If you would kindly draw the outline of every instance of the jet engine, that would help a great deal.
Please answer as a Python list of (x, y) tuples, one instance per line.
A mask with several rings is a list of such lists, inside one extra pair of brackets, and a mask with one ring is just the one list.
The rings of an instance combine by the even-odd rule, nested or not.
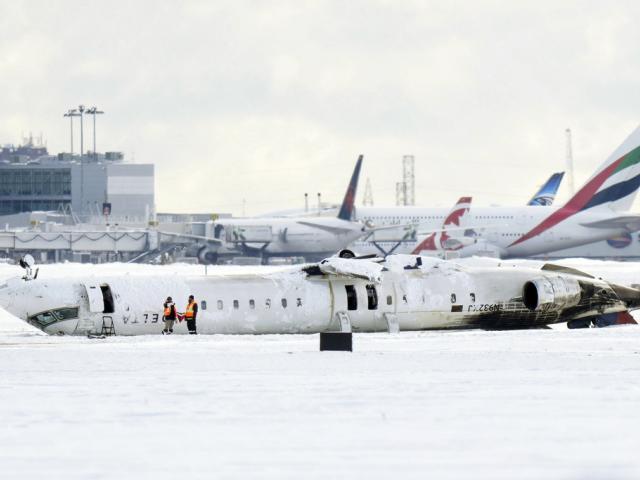
[(208, 246), (204, 246), (199, 249), (197, 256), (199, 260), (202, 264), (216, 264), (218, 259), (218, 255), (217, 251), (211, 250)]
[(444, 244), (444, 248), (450, 250), (454, 250), (473, 245), (477, 242), (477, 239), (473, 237), (450, 237), (445, 240)]
[(537, 278), (526, 282), (523, 289), (523, 301), (526, 307), (532, 311), (558, 311), (575, 306), (580, 302), (582, 290), (578, 280), (567, 276), (554, 276)]

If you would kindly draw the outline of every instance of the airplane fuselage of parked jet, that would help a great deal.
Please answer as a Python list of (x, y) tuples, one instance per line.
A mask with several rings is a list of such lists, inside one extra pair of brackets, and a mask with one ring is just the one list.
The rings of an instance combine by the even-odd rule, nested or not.
[[(614, 227), (592, 226), (587, 225), (605, 222), (615, 215), (602, 210), (584, 211), (568, 216), (564, 221), (545, 230), (536, 235), (519, 242), (528, 232), (564, 207), (542, 206), (496, 207), (473, 207), (461, 220), (461, 227), (469, 226), (467, 231), (458, 231), (456, 237), (468, 243), (459, 251), (461, 255), (470, 255), (489, 250), (503, 258), (516, 257), (525, 257), (611, 238), (629, 231), (627, 227), (621, 223)], [(439, 228), (450, 209), (445, 208), (397, 207), (359, 207), (356, 212), (358, 220), (372, 222), (375, 226), (413, 223), (417, 225), (416, 235), (401, 242), (394, 253), (409, 253), (414, 252), (426, 234)], [(381, 253), (371, 241), (356, 241), (350, 247), (359, 253)], [(397, 243), (396, 238), (380, 241), (380, 246), (389, 248)], [(395, 237), (401, 237), (404, 229), (400, 226)], [(390, 231), (382, 234), (389, 237)]]
[(332, 217), (313, 217), (285, 218), (270, 218), (266, 220), (258, 218), (236, 219), (227, 219), (216, 221), (222, 228), (218, 230), (219, 238), (229, 246), (241, 250), (259, 253), (271, 256), (286, 255), (290, 256), (301, 255), (309, 259), (313, 256), (325, 257), (343, 248), (365, 234), (365, 226), (358, 222), (354, 222)]

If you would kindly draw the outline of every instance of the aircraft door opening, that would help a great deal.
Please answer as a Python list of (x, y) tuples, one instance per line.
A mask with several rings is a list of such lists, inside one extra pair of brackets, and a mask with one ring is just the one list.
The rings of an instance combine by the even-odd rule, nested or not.
[(102, 293), (103, 301), (104, 306), (103, 313), (114, 313), (115, 309), (114, 300), (112, 292), (110, 286), (107, 284), (101, 284), (100, 287)]
[(102, 313), (105, 307), (102, 290), (98, 285), (92, 284), (84, 284), (87, 295), (89, 306), (89, 312), (94, 313)]

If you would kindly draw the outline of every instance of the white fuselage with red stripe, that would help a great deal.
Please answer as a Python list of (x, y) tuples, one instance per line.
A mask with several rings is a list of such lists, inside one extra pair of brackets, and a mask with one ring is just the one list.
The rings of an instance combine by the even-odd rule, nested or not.
[[(563, 207), (531, 206), (520, 207), (471, 207), (470, 211), (462, 217), (461, 226), (473, 231), (475, 243), (460, 250), (462, 255), (478, 253), (482, 246), (489, 245), (496, 248), (502, 257), (525, 257), (590, 243), (610, 238), (625, 233), (627, 228), (594, 228), (581, 225), (616, 217), (620, 214), (603, 208), (583, 211), (570, 215), (562, 221), (532, 237), (516, 243), (529, 232)], [(376, 226), (412, 223), (420, 224), (415, 239), (404, 240), (393, 253), (412, 253), (433, 231), (441, 228), (450, 209), (440, 208), (400, 207), (361, 207), (356, 210), (357, 219), (363, 221), (372, 221)], [(352, 244), (352, 248), (359, 253), (380, 253), (372, 241), (357, 241)], [(399, 241), (395, 239), (378, 243), (384, 248), (391, 248)], [(464, 237), (465, 231), (459, 231), (451, 237)]]

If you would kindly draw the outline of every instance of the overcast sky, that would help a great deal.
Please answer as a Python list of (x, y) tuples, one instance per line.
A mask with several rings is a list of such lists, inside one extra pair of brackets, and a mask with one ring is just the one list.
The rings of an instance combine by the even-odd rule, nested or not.
[(475, 205), (522, 205), (550, 173), (564, 169), (565, 127), (573, 128), (576, 184), (583, 182), (640, 121), (640, 30), (636, 28), (640, 5), (638, 1), (461, 1), (316, 1), (191, 2), (123, 1), (2, 1), (0, 7), (0, 143), (18, 143), (25, 132), (43, 133), (51, 152), (69, 151), (69, 125), (61, 115), (76, 104), (96, 105), (107, 113), (98, 118), (98, 150), (122, 150), (130, 161), (156, 163), (156, 195), (158, 211), (229, 212), (240, 215), (245, 198), (247, 215), (303, 205), (303, 192), (322, 192), (324, 200), (341, 200), (358, 153), (365, 154), (359, 200), (369, 176), (376, 206), (395, 203), (395, 182), (401, 179), (401, 155), (412, 154), (416, 157), (416, 201), (421, 206), (450, 206), (460, 195), (473, 195)]

